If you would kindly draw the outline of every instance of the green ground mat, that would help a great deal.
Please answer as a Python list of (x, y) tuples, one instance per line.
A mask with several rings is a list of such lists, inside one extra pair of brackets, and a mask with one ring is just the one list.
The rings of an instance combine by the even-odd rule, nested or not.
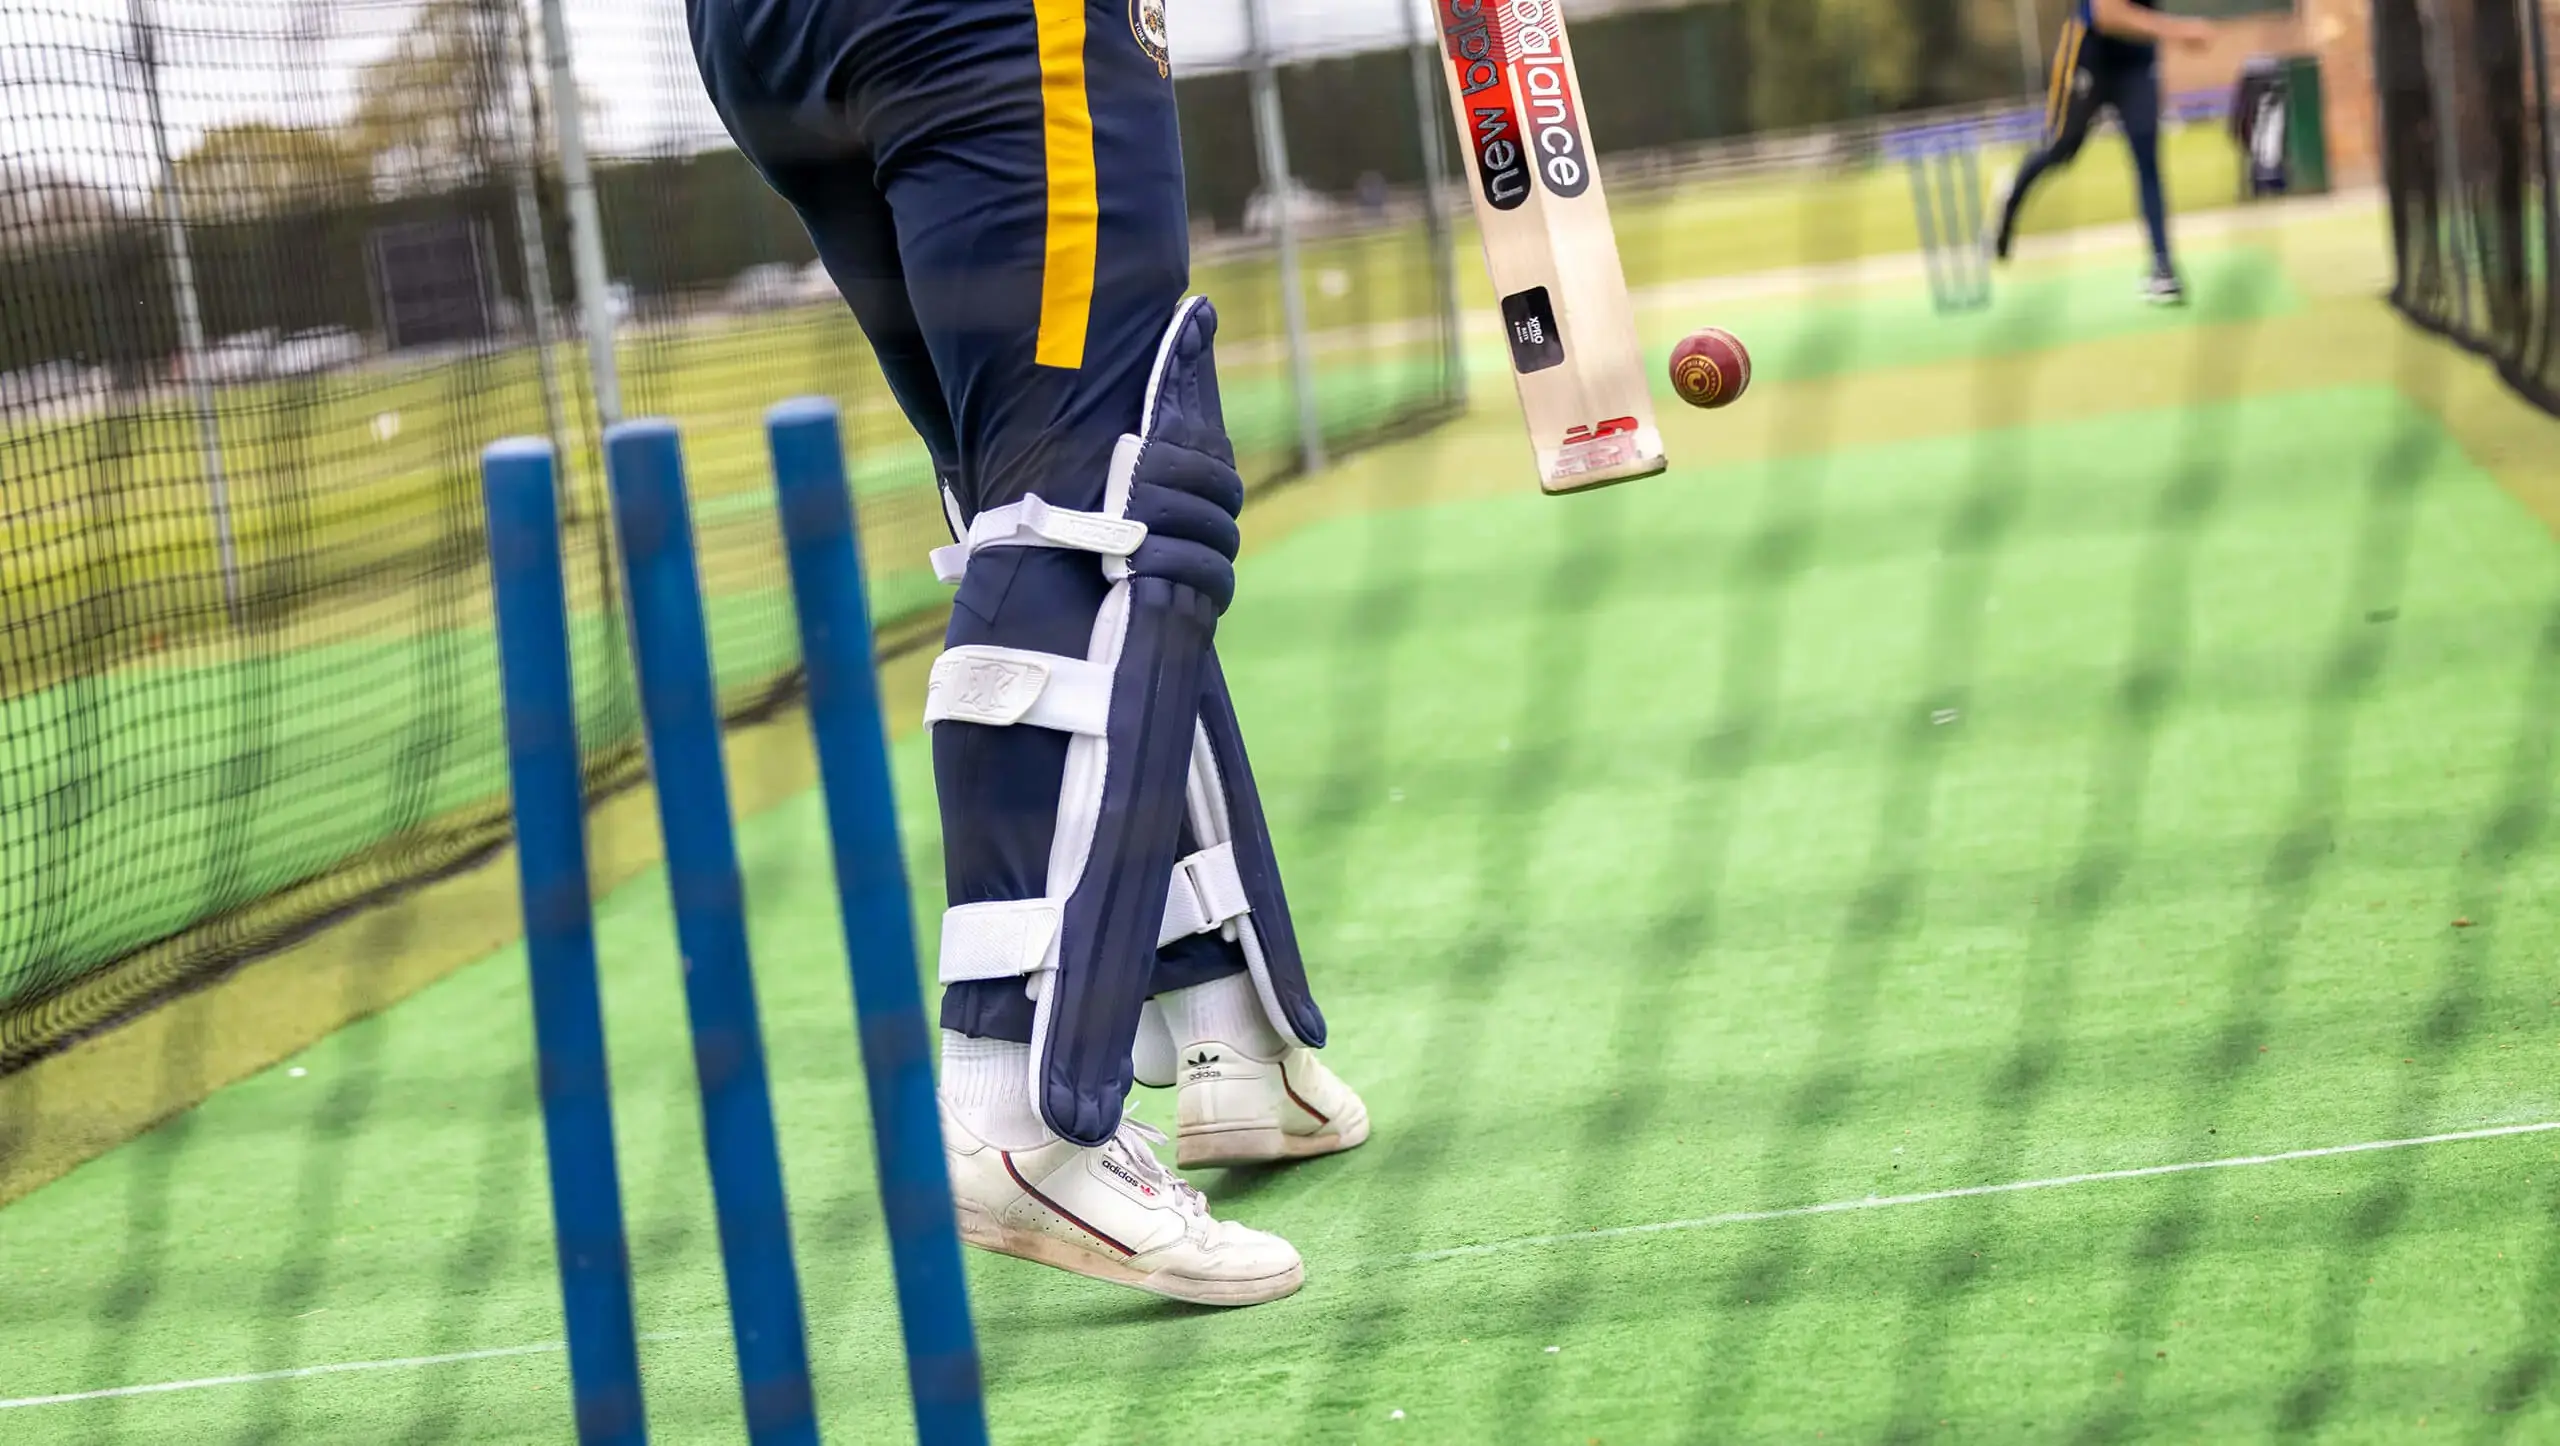
[[(1311, 1262), (1301, 1296), (1247, 1313), (1210, 1315), (984, 1256), (972, 1268), (999, 1440), (1051, 1443), (1954, 1440), (2547, 1440), (2560, 1256), (2560, 1133), (2522, 1133), (1947, 1198), (1903, 1197), (2560, 1121), (2549, 721), (2560, 698), (2560, 563), (2545, 531), (2394, 390), (2346, 386), (1735, 465), (1560, 505), (1531, 496), (1357, 516), (1314, 526), (1252, 556), (1222, 639), (1347, 1075), (1367, 1095), (1379, 1132), (1360, 1152), (1292, 1169), (1204, 1174), (1223, 1209), (1292, 1237)], [(520, 956), (510, 951), (354, 1028), (8, 1209), (0, 1400), (334, 1364), (495, 1355), (0, 1411), (10, 1442), (563, 1440), (566, 1410)], [(824, 1411), (832, 1440), (902, 1440), (905, 1403), (817, 801), (804, 796), (745, 828), (753, 924)], [(612, 895), (602, 911), (625, 1171), (659, 1439), (740, 1439), (663, 880)], [(911, 737), (896, 752), (924, 918), (939, 908), (925, 750)]]

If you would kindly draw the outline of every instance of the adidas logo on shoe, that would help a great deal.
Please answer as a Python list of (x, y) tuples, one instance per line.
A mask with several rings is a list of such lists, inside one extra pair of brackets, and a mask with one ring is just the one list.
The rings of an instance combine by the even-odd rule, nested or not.
[(1097, 1161), (1103, 1170), (1118, 1178), (1150, 1201), (1158, 1196), (1158, 1191), (1154, 1186), (1143, 1180), (1123, 1165), (1107, 1156), (1101, 1156)]
[(1185, 1083), (1198, 1083), (1223, 1079), (1223, 1073), (1218, 1067), (1223, 1061), (1219, 1054), (1203, 1049), (1184, 1061), (1186, 1072)]

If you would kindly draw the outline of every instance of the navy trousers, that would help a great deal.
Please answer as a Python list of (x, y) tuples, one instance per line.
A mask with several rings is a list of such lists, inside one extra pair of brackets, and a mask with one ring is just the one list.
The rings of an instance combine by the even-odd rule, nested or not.
[[(893, 392), (927, 446), (960, 522), (1035, 493), (1059, 508), (1098, 509), (1115, 442), (1137, 426), (1160, 337), (1188, 286), (1187, 215), (1174, 99), (1157, 6), (1142, 0), (688, 0), (694, 47), (710, 96), (742, 150), (796, 211), (876, 352)], [(945, 721), (932, 730), (951, 904), (1038, 897), (1044, 886), (1068, 740), (1061, 732)], [(1107, 586), (1090, 553), (1005, 547), (974, 558), (956, 599), (947, 639), (1082, 656)], [(973, 1036), (1029, 1042), (1033, 1011), (1019, 980), (979, 980), (945, 988), (942, 1026)], [(1159, 950), (1149, 993), (1203, 983), (1246, 968), (1236, 943), (1205, 933)]]

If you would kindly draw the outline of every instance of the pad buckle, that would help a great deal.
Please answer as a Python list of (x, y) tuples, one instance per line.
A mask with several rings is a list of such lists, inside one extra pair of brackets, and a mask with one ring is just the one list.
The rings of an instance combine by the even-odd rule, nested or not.
[(1024, 498), (1017, 529), (1059, 547), (1124, 558), (1134, 553), (1148, 536), (1145, 524), (1131, 519), (1053, 507), (1035, 494)]
[(1035, 494), (979, 514), (958, 542), (931, 550), (931, 561), (938, 580), (952, 586), (962, 579), (969, 559), (979, 550), (1002, 546), (1048, 547), (1099, 554), (1107, 572), (1120, 565), (1144, 543), (1149, 532), (1145, 523), (1119, 516), (1055, 507)]
[(1251, 910), (1235, 860), (1232, 842), (1213, 846), (1176, 861), (1170, 880), (1164, 928), (1159, 938), (1159, 947), (1185, 937), (1214, 931), (1232, 943), (1238, 936), (1237, 921)]

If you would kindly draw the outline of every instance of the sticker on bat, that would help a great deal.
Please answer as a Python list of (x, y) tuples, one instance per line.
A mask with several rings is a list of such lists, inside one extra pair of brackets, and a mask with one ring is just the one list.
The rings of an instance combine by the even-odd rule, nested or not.
[(1642, 461), (1642, 434), (1638, 418), (1626, 416), (1571, 428), (1561, 443), (1549, 476), (1559, 482), (1603, 471), (1619, 471)]
[(1504, 297), (1501, 305), (1516, 370), (1525, 375), (1561, 365), (1566, 358), (1563, 339), (1547, 288), (1540, 286)]

